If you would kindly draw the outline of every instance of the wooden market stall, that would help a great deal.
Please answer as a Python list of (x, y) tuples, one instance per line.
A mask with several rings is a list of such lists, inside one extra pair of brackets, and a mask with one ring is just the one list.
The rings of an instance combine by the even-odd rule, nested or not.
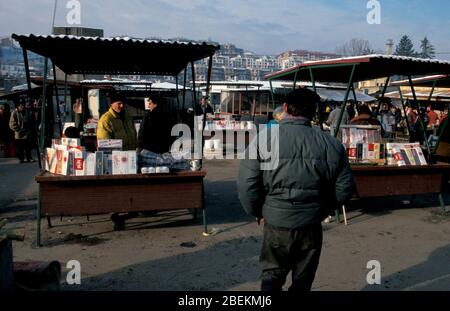
[[(39, 185), (39, 194), (37, 212), (36, 242), (39, 247), (41, 243), (41, 217), (72, 215), (88, 215), (112, 212), (126, 212), (183, 209), (203, 209), (204, 234), (207, 232), (206, 209), (204, 202), (204, 192), (203, 179), (207, 173), (201, 171), (172, 172), (168, 174), (143, 175), (59, 176), (43, 172), (35, 178)], [(70, 74), (131, 75), (152, 75), (177, 77), (184, 70), (185, 76), (189, 65), (195, 78), (194, 62), (204, 58), (209, 58), (209, 73), (211, 73), (212, 57), (219, 46), (200, 42), (190, 42), (121, 38), (82, 37), (61, 35), (21, 35), (13, 34), (12, 38), (18, 41), (23, 50), (29, 88), (31, 91), (27, 57), (28, 50), (45, 57), (45, 64), (43, 86), (43, 98), (46, 99), (47, 69), (49, 60), (66, 74)], [(45, 147), (51, 137), (43, 129), (40, 133), (40, 154), (43, 159)], [(49, 103), (42, 105), (41, 129), (45, 128), (45, 111)], [(195, 103), (195, 79), (193, 85)]]
[[(392, 76), (397, 75), (408, 77), (409, 86), (415, 98), (414, 84), (412, 80), (412, 76), (443, 74), (450, 74), (450, 62), (437, 60), (381, 55), (368, 55), (362, 56), (307, 62), (291, 68), (266, 76), (269, 81), (278, 80), (292, 80), (294, 89), (298, 80), (311, 80), (314, 86), (316, 81), (324, 83), (343, 83), (347, 84), (344, 102), (348, 101), (351, 91), (356, 100), (354, 82), (373, 79), (386, 78), (383, 96)], [(447, 211), (443, 200), (442, 191), (448, 182), (450, 174), (450, 165), (445, 163), (429, 164), (424, 166), (410, 165), (401, 166), (393, 165), (367, 165), (360, 163), (351, 165), (357, 188), (357, 197), (380, 197), (394, 195), (409, 195), (429, 193), (438, 193), (442, 210)], [(334, 135), (338, 135), (344, 109), (341, 109), (338, 125)], [(430, 150), (427, 142), (426, 149)]]

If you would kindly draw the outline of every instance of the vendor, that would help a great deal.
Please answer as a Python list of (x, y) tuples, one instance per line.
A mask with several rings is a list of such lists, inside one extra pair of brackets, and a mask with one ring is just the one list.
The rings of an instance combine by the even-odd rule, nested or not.
[(214, 114), (214, 110), (210, 104), (209, 103), (208, 97), (204, 96), (202, 96), (200, 102), (200, 109), (197, 109), (197, 115), (203, 115), (204, 113), (209, 114)]
[(123, 142), (123, 151), (132, 150), (136, 150), (137, 146), (137, 134), (132, 120), (130, 116), (126, 114), (125, 103), (123, 97), (117, 93), (110, 94), (111, 104), (109, 111), (102, 115), (98, 123), (97, 134), (97, 140), (108, 139), (121, 139)]
[(138, 140), (138, 150), (145, 149), (155, 153), (164, 153), (170, 151), (171, 135), (171, 131), (169, 119), (166, 114), (161, 109), (162, 99), (156, 94), (151, 94), (146, 103), (146, 113), (139, 129)]

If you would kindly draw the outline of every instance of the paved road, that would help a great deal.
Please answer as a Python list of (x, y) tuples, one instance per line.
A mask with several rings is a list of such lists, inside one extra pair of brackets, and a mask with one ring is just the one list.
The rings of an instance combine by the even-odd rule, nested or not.
[(37, 184), (34, 180), (34, 176), (39, 173), (38, 163), (28, 163), (20, 164), (17, 159), (7, 158), (0, 158), (0, 211), (4, 210), (8, 205), (14, 202), (30, 200), (36, 199), (38, 189)]
[[(34, 201), (20, 201), (10, 206), (7, 212), (0, 212), (0, 217), (7, 217), (15, 225), (26, 228), (27, 236), (25, 242), (14, 242), (15, 260), (59, 260), (64, 267), (69, 260), (77, 259), (82, 265), (82, 284), (78, 286), (63, 285), (64, 289), (77, 290), (258, 290), (260, 273), (258, 259), (262, 236), (262, 227), (243, 212), (236, 194), (236, 179), (239, 161), (205, 161), (205, 168), (208, 173), (205, 186), (209, 229), (216, 233), (207, 237), (202, 235), (203, 228), (200, 216), (196, 222), (186, 210), (167, 212), (151, 217), (143, 217), (129, 220), (124, 231), (114, 232), (108, 215), (93, 216), (89, 221), (84, 217), (53, 217), (54, 228), (49, 229), (43, 221), (42, 233), (45, 246), (39, 249), (32, 248), (35, 235)], [(320, 264), (312, 290), (450, 290), (450, 242), (450, 217), (439, 214), (437, 196), (418, 197), (414, 206), (404, 205), (406, 198), (380, 199), (355, 202), (348, 212), (349, 226), (334, 223), (324, 224), (324, 244)], [(2, 201), (9, 202), (17, 198), (30, 198), (37, 193), (33, 178), (38, 166), (22, 166), (9, 161), (0, 161)], [(366, 263), (376, 259), (381, 265), (381, 285), (368, 285), (366, 278), (369, 271)], [(448, 195), (445, 201), (450, 202)]]

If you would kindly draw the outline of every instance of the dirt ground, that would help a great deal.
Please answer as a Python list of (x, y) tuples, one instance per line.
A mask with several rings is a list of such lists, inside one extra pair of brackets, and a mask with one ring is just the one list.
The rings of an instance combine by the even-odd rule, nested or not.
[[(262, 227), (244, 213), (237, 198), (236, 181), (239, 161), (207, 161), (204, 167), (207, 172), (205, 184), (209, 236), (202, 236), (203, 229), (201, 213), (196, 221), (188, 211), (162, 212), (151, 217), (141, 217), (129, 220), (124, 231), (114, 231), (108, 215), (92, 216), (89, 220), (85, 217), (52, 218), (53, 228), (47, 228), (46, 221), (42, 222), (43, 248), (32, 247), (36, 232), (34, 215), (37, 188), (31, 177), (37, 172), (36, 168), (23, 168), (9, 162), (0, 162), (0, 193), (3, 197), (0, 201), (0, 218), (9, 218), (9, 226), (25, 227), (27, 235), (25, 242), (14, 242), (14, 261), (34, 260), (59, 261), (63, 267), (69, 260), (78, 260), (81, 264), (82, 285), (68, 285), (64, 280), (68, 269), (64, 269), (62, 288), (68, 290), (141, 290), (160, 291), (224, 290), (228, 291), (259, 290), (259, 269), (258, 258), (261, 241)], [(312, 290), (450, 290), (450, 217), (440, 213), (437, 195), (419, 196), (413, 205), (409, 205), (406, 197), (354, 201), (347, 214), (349, 225), (334, 222), (324, 225), (324, 244), (318, 272)], [(381, 263), (382, 285), (367, 285), (366, 277), (370, 270), (366, 267), (369, 260), (377, 260)], [(450, 203), (450, 195), (445, 195), (446, 203)], [(15, 182), (22, 186), (15, 188)]]

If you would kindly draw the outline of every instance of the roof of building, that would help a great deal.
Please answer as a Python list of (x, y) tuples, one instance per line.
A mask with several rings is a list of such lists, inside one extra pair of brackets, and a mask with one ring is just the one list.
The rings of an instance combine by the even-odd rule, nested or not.
[(450, 74), (450, 62), (446, 61), (431, 59), (426, 59), (398, 56), (378, 55), (370, 55), (315, 61), (309, 61), (282, 71), (267, 75), (265, 78), (271, 80), (310, 80), (310, 69), (313, 71), (314, 79), (321, 82), (335, 82), (348, 83), (353, 65), (355, 65), (355, 69), (353, 82), (368, 80), (397, 75), (419, 75), (442, 74)]
[(85, 37), (66, 35), (23, 35), (13, 34), (12, 38), (19, 42), (22, 48), (51, 59), (55, 65), (68, 74), (137, 74), (160, 75), (177, 75), (190, 63), (213, 55), (221, 46), (204, 42), (136, 39), (125, 37), (106, 38), (98, 37)]

